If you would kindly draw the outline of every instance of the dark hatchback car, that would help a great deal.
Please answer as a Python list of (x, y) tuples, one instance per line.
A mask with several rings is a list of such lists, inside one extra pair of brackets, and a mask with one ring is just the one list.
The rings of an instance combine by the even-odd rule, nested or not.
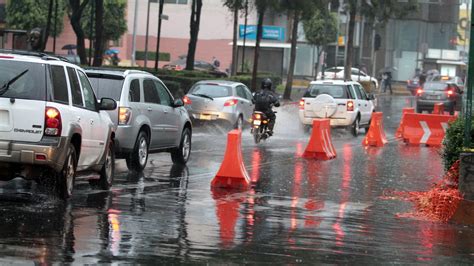
[(436, 103), (443, 103), (445, 111), (449, 111), (451, 115), (456, 111), (460, 111), (462, 104), (462, 91), (457, 85), (453, 83), (439, 82), (431, 81), (424, 84), (423, 88), (418, 89), (416, 95), (416, 101), (417, 105), (416, 109), (418, 113), (425, 111), (432, 112)]
[[(194, 62), (194, 70), (201, 71), (205, 72), (219, 78), (228, 77), (228, 73), (226, 72), (221, 71), (221, 70), (210, 63), (204, 61), (196, 60)], [(178, 71), (183, 70), (186, 68), (186, 59), (179, 59), (163, 66), (163, 69), (174, 70)]]

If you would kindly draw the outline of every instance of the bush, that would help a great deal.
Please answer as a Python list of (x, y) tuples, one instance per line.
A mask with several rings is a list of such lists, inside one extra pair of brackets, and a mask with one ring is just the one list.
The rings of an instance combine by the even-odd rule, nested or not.
[[(159, 61), (166, 61), (166, 62), (170, 61), (170, 53), (159, 53)], [(136, 51), (135, 54), (136, 60), (144, 60), (145, 58), (145, 51)], [(156, 52), (148, 51), (147, 61), (148, 60), (150, 60), (155, 61), (156, 57)]]
[(179, 82), (172, 81), (170, 80), (166, 80), (162, 79), (163, 83), (164, 83), (175, 98), (180, 98), (184, 96), (184, 94), (183, 90), (182, 90)]
[(443, 142), (442, 158), (443, 160), (445, 170), (448, 170), (454, 162), (458, 160), (463, 149), (464, 133), (464, 120), (462, 117), (458, 117), (454, 122), (450, 123), (450, 125), (446, 132)]

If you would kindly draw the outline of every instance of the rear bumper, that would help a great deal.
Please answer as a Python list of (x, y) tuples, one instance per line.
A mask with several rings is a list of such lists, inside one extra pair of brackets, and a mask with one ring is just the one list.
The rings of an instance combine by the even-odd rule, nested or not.
[[(24, 177), (29, 177), (28, 174), (39, 174), (34, 172), (34, 168), (48, 167), (53, 169), (58, 172), (62, 169), (67, 153), (68, 144), (70, 140), (66, 137), (61, 137), (59, 138), (43, 138), (39, 143), (20, 142), (0, 140), (0, 172), (13, 173), (11, 172), (18, 173), (29, 167), (31, 171)], [(45, 159), (41, 158), (37, 158), (37, 156), (44, 156)]]
[(450, 101), (442, 101), (424, 100), (419, 99), (415, 102), (417, 103), (417, 108), (420, 110), (432, 110), (434, 109), (434, 105), (437, 104), (442, 103), (444, 107), (444, 110), (449, 110), (454, 107), (454, 102)]
[(238, 117), (238, 113), (228, 112), (210, 112), (204, 111), (200, 112), (194, 111), (188, 111), (190, 117), (193, 121), (198, 122), (206, 122), (221, 121), (225, 121), (230, 123), (233, 124), (237, 121)]
[[(337, 118), (333, 117), (329, 118), (331, 127), (344, 127), (352, 125), (355, 119), (357, 114), (354, 112), (350, 112), (352, 113), (347, 113), (346, 117), (339, 117)], [(317, 117), (310, 117), (304, 116), (304, 111), (300, 109), (299, 113), (299, 117), (301, 122), (305, 125), (312, 125), (313, 121), (313, 119), (320, 119)]]

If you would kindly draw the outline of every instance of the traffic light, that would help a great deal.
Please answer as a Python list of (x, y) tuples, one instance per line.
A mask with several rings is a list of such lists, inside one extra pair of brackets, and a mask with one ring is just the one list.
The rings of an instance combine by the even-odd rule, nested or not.
[(379, 34), (375, 34), (374, 41), (374, 51), (378, 51), (380, 49), (381, 45), (381, 36)]

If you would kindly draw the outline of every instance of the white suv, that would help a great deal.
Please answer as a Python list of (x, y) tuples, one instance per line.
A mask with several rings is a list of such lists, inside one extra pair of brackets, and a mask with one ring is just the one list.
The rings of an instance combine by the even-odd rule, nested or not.
[(113, 124), (108, 114), (101, 110), (110, 110), (116, 107), (115, 100), (104, 98), (98, 103), (87, 77), (81, 68), (56, 58), (41, 54), (25, 52), (0, 52), (0, 180), (9, 180), (18, 176), (34, 180), (44, 184), (52, 184), (61, 198), (69, 198), (72, 194), (77, 171), (92, 171), (100, 173), (99, 178), (91, 181), (103, 189), (107, 189), (111, 186), (114, 173), (114, 131)]
[(325, 80), (321, 81), (315, 81), (311, 82), (303, 97), (299, 103), (300, 108), (299, 113), (299, 118), (303, 125), (311, 127), (313, 119), (318, 118), (329, 118), (331, 126), (338, 127), (349, 127), (353, 135), (357, 136), (361, 127), (368, 129), (375, 107), (375, 99), (373, 95), (367, 94), (363, 88), (359, 83), (351, 81), (331, 80)]

